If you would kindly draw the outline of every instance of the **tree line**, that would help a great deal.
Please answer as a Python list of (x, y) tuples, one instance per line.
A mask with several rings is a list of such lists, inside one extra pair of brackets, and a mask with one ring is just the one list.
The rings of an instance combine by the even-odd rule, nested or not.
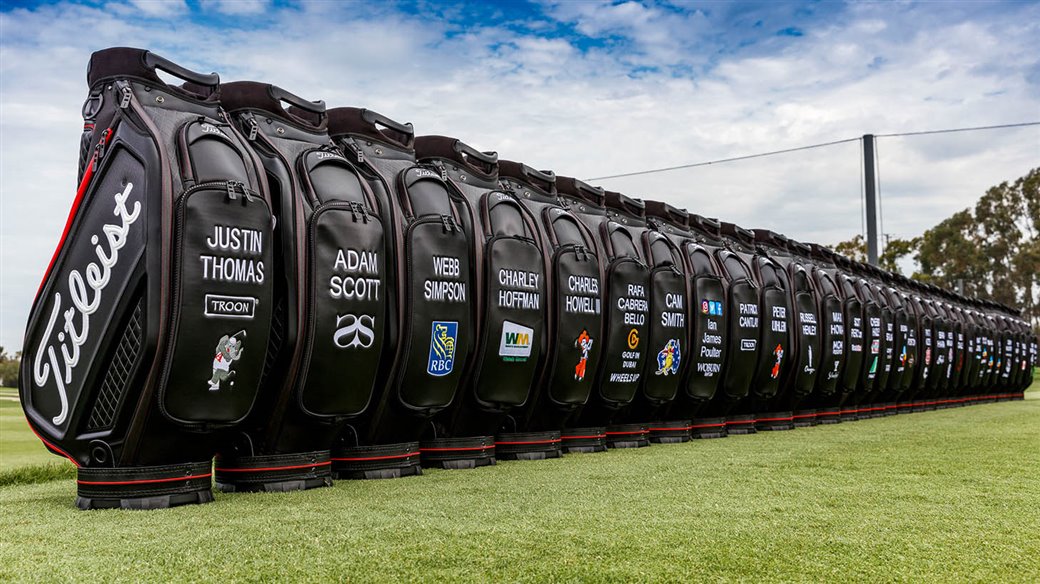
[[(1022, 309), (1024, 317), (1040, 332), (1040, 206), (1040, 167), (1013, 181), (1006, 181), (987, 190), (974, 206), (958, 211), (919, 236), (909, 239), (893, 238), (888, 241), (879, 257), (879, 267), (906, 275), (901, 267), (907, 257), (911, 259), (914, 267), (910, 278), (956, 291), (962, 282), (964, 294), (991, 300)], [(835, 251), (859, 261), (867, 261), (867, 246), (862, 234), (834, 246)]]

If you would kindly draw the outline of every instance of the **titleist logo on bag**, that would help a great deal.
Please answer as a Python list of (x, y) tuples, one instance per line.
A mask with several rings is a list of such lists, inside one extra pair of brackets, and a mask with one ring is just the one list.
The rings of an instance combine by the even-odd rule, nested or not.
[[(120, 251), (126, 243), (130, 227), (138, 219), (141, 209), (140, 202), (134, 201), (131, 210), (126, 207), (134, 185), (128, 182), (123, 191), (115, 194), (113, 213), (120, 220), (119, 224), (106, 224), (101, 228), (102, 235), (94, 234), (89, 239), (99, 260), (90, 263), (81, 270), (73, 270), (69, 273), (68, 284), (71, 306), (63, 312), (63, 297), (58, 291), (54, 295), (54, 303), (43, 338), (33, 363), (33, 379), (38, 389), (43, 389), (52, 376), (61, 402), (61, 410), (51, 421), (56, 425), (64, 424), (68, 414), (68, 400), (66, 387), (72, 383), (74, 370), (80, 362), (80, 348), (88, 339), (90, 332), (90, 317), (100, 306), (105, 288), (109, 283), (112, 269), (117, 265)], [(55, 337), (54, 333), (59, 314), (63, 317), (64, 325)], [(62, 355), (59, 362), (58, 351)]]

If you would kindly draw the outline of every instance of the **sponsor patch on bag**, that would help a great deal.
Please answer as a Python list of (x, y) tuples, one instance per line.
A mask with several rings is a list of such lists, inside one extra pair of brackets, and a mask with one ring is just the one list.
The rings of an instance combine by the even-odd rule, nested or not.
[(458, 322), (452, 321), (433, 321), (430, 348), (427, 372), (432, 376), (441, 377), (452, 373), (454, 363), (458, 329)]
[(528, 360), (531, 354), (534, 329), (507, 320), (503, 322), (502, 331), (500, 342), (499, 355), (505, 362), (524, 362)]

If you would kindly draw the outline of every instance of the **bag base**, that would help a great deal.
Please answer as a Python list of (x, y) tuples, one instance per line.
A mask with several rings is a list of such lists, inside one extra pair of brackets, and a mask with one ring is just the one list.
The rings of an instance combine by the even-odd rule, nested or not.
[(446, 438), (424, 441), (420, 443), (421, 461), (422, 467), (433, 468), (439, 468), (453, 470), (477, 468), (496, 464), (495, 451), (495, 442), (493, 436), (477, 436), (475, 437), (462, 437)]
[(184, 505), (208, 503), (214, 500), (211, 487), (212, 475), (212, 460), (191, 463), (140, 467), (95, 468), (83, 467), (78, 469), (76, 506), (81, 510), (102, 509), (136, 509), (141, 510), (162, 509)]
[(677, 421), (661, 421), (651, 423), (649, 429), (649, 438), (652, 443), (669, 444), (683, 443), (691, 440), (691, 422), (688, 420), (679, 420)]
[(496, 455), (499, 460), (543, 460), (561, 457), (561, 431), (545, 431), (543, 432), (529, 432), (500, 434), (495, 437)]
[(731, 415), (726, 418), (726, 430), (728, 435), (746, 435), (756, 433), (755, 422), (755, 415), (751, 414), (744, 414), (740, 415)]
[(622, 449), (627, 448), (640, 448), (650, 446), (650, 433), (648, 424), (619, 424), (607, 427), (606, 438), (608, 448)]
[(606, 439), (606, 427), (586, 427), (584, 428), (565, 428), (561, 433), (561, 447), (563, 452), (568, 454), (573, 453), (593, 453), (604, 452), (607, 450)]
[(332, 453), (332, 474), (334, 479), (358, 480), (397, 478), (422, 475), (419, 442), (402, 443), (351, 447), (338, 449)]
[(326, 450), (309, 452), (229, 458), (225, 457), (218, 457), (215, 467), (215, 476), (217, 487), (223, 492), (285, 492), (332, 486), (330, 451)]

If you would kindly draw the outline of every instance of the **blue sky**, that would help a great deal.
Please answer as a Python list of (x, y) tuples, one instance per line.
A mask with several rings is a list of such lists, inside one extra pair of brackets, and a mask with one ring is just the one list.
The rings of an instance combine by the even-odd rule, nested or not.
[[(364, 106), (415, 125), (417, 132), (455, 135), (478, 147), (566, 175), (593, 177), (723, 158), (863, 135), (1040, 120), (1040, 4), (1033, 2), (555, 2), (289, 2), (285, 0), (28, 2), (5, 0), (0, 9), (0, 346), (19, 349), (29, 306), (73, 199), (86, 64), (92, 51), (117, 45), (145, 47), (196, 70), (219, 72), (223, 80), (250, 79), (272, 82), (298, 94), (334, 105)], [(860, 145), (852, 143), (809, 152), (640, 177), (602, 181), (601, 185), (635, 196), (658, 199), (747, 226), (772, 228), (799, 239), (833, 243), (861, 232)], [(885, 233), (911, 237), (974, 201), (989, 185), (1021, 175), (1040, 162), (1040, 128), (878, 140)]]

